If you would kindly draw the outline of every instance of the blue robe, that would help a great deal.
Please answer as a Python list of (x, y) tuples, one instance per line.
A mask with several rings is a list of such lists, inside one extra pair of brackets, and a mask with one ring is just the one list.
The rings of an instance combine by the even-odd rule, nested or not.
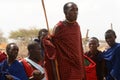
[(120, 80), (120, 43), (115, 43), (113, 46), (106, 51), (103, 52), (102, 57), (103, 58), (104, 58), (106, 62), (107, 72), (108, 72), (106, 78), (106, 80), (113, 80), (111, 79), (116, 80)]
[(28, 80), (28, 79), (25, 72), (23, 65), (16, 60), (9, 66), (8, 67), (7, 60), (5, 60), (1, 63), (0, 64), (0, 80), (6, 80), (5, 77), (6, 73), (7, 74), (13, 75), (11, 76), (15, 79), (13, 80)]

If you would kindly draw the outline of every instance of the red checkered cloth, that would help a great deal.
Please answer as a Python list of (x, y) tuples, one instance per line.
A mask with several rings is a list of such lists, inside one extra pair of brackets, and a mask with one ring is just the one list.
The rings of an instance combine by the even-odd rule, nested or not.
[(45, 66), (48, 77), (48, 80), (54, 80), (54, 78), (51, 64), (51, 60), (57, 59), (58, 64), (58, 68), (60, 79), (61, 80), (82, 80), (84, 76), (84, 72), (83, 55), (82, 41), (81, 37), (80, 28), (77, 22), (75, 24), (71, 25), (63, 24), (63, 22), (60, 22), (57, 24), (59, 28), (59, 32), (58, 32), (53, 36), (52, 37), (52, 41), (51, 41), (47, 39), (45, 39), (43, 40), (45, 49), (45, 64), (46, 62)]

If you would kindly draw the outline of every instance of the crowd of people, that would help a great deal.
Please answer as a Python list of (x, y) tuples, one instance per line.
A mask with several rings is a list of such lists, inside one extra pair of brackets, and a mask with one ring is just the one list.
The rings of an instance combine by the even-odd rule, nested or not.
[[(28, 52), (28, 56), (22, 59), (18, 60), (17, 61), (17, 57), (19, 50), (19, 46), (15, 43), (8, 43), (6, 47), (6, 53), (2, 52), (0, 52), (0, 80), (120, 80), (120, 66), (119, 68), (120, 62), (119, 64), (120, 58), (119, 59), (120, 51), (120, 43), (117, 43), (115, 40), (117, 36), (114, 30), (110, 29), (105, 32), (105, 38), (106, 42), (109, 46), (106, 50), (102, 51), (101, 52), (98, 48), (100, 44), (99, 43), (99, 39), (96, 37), (91, 37), (88, 42), (89, 50), (89, 51), (84, 52), (82, 42), (82, 38), (79, 24), (77, 21), (78, 12), (78, 8), (76, 4), (72, 2), (69, 2), (64, 5), (63, 10), (63, 11), (65, 15), (65, 20), (61, 21), (58, 22), (55, 26), (51, 35), (47, 29), (41, 29), (38, 34), (38, 39), (36, 39), (30, 42), (27, 47)], [(91, 65), (90, 61), (94, 63), (95, 67), (88, 71), (86, 71), (86, 66), (90, 68)], [(89, 75), (86, 74), (89, 73)], [(87, 59), (89, 60), (84, 60)]]

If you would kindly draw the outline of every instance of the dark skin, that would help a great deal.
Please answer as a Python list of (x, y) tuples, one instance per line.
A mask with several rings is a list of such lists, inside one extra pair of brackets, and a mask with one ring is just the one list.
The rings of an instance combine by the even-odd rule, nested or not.
[(97, 48), (99, 47), (99, 42), (95, 39), (90, 39), (89, 42), (89, 46), (90, 52), (94, 54), (95, 53), (97, 52)]
[[(65, 27), (70, 27), (76, 24), (76, 22), (78, 15), (78, 8), (76, 4), (72, 2), (68, 2), (68, 3), (64, 5), (64, 9), (65, 19), (63, 22), (63, 25), (65, 25)], [(60, 31), (60, 27), (57, 25), (56, 24), (53, 30), (53, 35), (58, 35), (56, 34)]]
[(41, 50), (41, 48), (39, 44), (37, 42), (33, 49), (30, 49), (29, 52), (29, 58), (35, 62), (37, 63), (42, 60), (42, 58), (40, 54)]
[(17, 57), (18, 53), (19, 50), (17, 45), (10, 45), (10, 48), (7, 53), (8, 55), (8, 63), (11, 64), (12, 64)]
[[(37, 63), (42, 62), (42, 59), (43, 61), (41, 54), (40, 56), (41, 48), (39, 44), (39, 43), (36, 42), (35, 44), (33, 43), (34, 44), (34, 48), (30, 48), (32, 49), (28, 50), (29, 54), (29, 57), (28, 58)], [(33, 70), (33, 76), (28, 80), (40, 80), (44, 77), (44, 73), (43, 75), (39, 70), (35, 70), (34, 72)], [(32, 66), (32, 65), (31, 64), (31, 66)]]
[(78, 10), (77, 5), (70, 3), (67, 5), (68, 8), (65, 13), (66, 20), (71, 23), (73, 22), (74, 23), (76, 21), (78, 13)]
[[(108, 71), (106, 71), (107, 76), (110, 73), (111, 74), (112, 70), (114, 70), (113, 68), (115, 68), (116, 65), (118, 66), (119, 65), (119, 58), (118, 57), (119, 56), (119, 51), (116, 50), (119, 50), (119, 47), (116, 46), (117, 44), (115, 40), (116, 40), (117, 37), (115, 31), (112, 30), (112, 29), (110, 29), (105, 32), (105, 39), (107, 43), (109, 45), (109, 48), (107, 49), (107, 53), (109, 55), (110, 54), (110, 58), (112, 54), (112, 59), (109, 60), (106, 60), (106, 64), (108, 62), (110, 63), (110, 65), (112, 65), (110, 68), (112, 69), (109, 69), (109, 65), (107, 65), (107, 67), (106, 67), (108, 69)], [(113, 76), (110, 78), (111, 80), (120, 80), (116, 76)], [(119, 71), (118, 68), (116, 68), (116, 71)], [(111, 70), (110, 72), (109, 70)], [(110, 48), (110, 49), (109, 48)], [(117, 58), (118, 58), (118, 59)], [(117, 61), (118, 61), (118, 62)]]
[[(62, 25), (66, 25), (64, 27), (67, 27), (69, 29), (71, 27), (75, 27), (73, 26), (78, 27), (79, 27), (78, 23), (76, 22), (78, 15), (78, 8), (76, 4), (72, 2), (69, 2), (65, 4), (64, 7), (65, 20), (63, 22), (62, 20)], [(60, 30), (62, 27), (59, 27), (59, 22), (58, 25), (57, 25), (54, 27), (52, 35), (49, 36), (49, 33), (47, 37), (45, 37), (46, 40), (49, 39), (47, 40), (49, 41), (45, 41), (45, 45), (46, 47), (46, 42), (49, 43), (49, 42), (52, 43), (51, 46), (53, 44), (52, 48), (55, 44), (55, 48), (56, 47), (57, 39), (59, 44), (59, 40), (61, 40), (57, 37), (60, 37), (56, 35), (58, 34), (59, 36), (58, 32), (59, 33), (66, 30), (67, 29), (63, 30), (63, 28), (60, 32)], [(57, 61), (57, 59), (53, 60), (48, 61), (48, 64), (50, 61), (50, 66), (52, 70), (51, 72), (53, 72), (51, 74), (55, 77), (50, 77), (53, 78), (55, 80), (59, 78), (60, 77), (55, 75), (57, 75), (56, 71), (57, 73), (57, 69), (55, 69), (56, 65), (55, 61)], [(61, 49), (63, 48), (59, 49), (58, 50), (59, 53), (59, 50), (61, 50), (61, 53), (63, 51), (64, 53), (64, 48), (63, 50)], [(62, 46), (57, 46), (56, 50), (57, 52), (57, 48), (61, 47)], [(80, 37), (81, 38), (81, 36), (77, 36), (79, 37), (77, 39)], [(65, 42), (64, 38), (63, 41), (64, 42)], [(56, 57), (60, 57), (62, 56), (58, 56)], [(48, 74), (49, 76), (49, 71)], [(67, 34), (66, 32), (65, 34)], [(67, 44), (66, 42), (65, 44)], [(64, 32), (63, 33), (64, 35)], [(47, 61), (46, 62), (47, 64)]]
[(107, 43), (111, 48), (115, 43), (116, 36), (114, 34), (110, 33), (106, 33), (105, 35), (105, 39)]
[(42, 80), (44, 78), (44, 74), (43, 74), (38, 70), (34, 70), (33, 73), (33, 77), (32, 77), (28, 80)]
[[(67, 18), (63, 21), (65, 25), (69, 25), (70, 26), (74, 24), (76, 22), (78, 14), (78, 8), (76, 4), (72, 3), (68, 3), (65, 9), (64, 10), (65, 18)], [(56, 25), (53, 31), (53, 34), (57, 33), (59, 31), (59, 27)]]
[[(11, 45), (7, 44), (10, 46), (6, 48), (7, 56), (8, 54), (8, 58), (7, 61), (8, 59), (8, 64), (9, 66), (14, 62), (17, 57), (19, 49), (17, 45), (15, 43), (9, 44)], [(6, 75), (6, 79), (9, 80), (14, 80), (12, 76), (10, 75)]]
[(42, 49), (44, 49), (42, 41), (44, 37), (48, 35), (48, 30), (46, 29), (42, 29), (39, 31), (38, 38), (40, 40), (41, 44), (40, 44)]
[(43, 38), (48, 34), (48, 30), (46, 29), (42, 29), (39, 31), (38, 38), (41, 42)]

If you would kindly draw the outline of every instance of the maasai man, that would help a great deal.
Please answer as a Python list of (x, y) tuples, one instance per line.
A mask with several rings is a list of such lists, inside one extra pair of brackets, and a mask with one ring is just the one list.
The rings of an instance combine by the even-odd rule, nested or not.
[(109, 48), (105, 51), (103, 52), (102, 56), (103, 60), (104, 58), (106, 62), (107, 72), (106, 80), (120, 80), (120, 43), (118, 43), (115, 41), (116, 37), (116, 34), (113, 30), (109, 29), (111, 30), (107, 30), (105, 33), (105, 39), (107, 43), (109, 46)]
[(44, 48), (42, 44), (42, 39), (48, 34), (48, 30), (44, 28), (42, 30), (41, 28), (39, 32), (38, 33), (38, 38), (33, 40), (37, 42), (38, 42), (41, 47), (41, 53), (40, 53), (43, 59), (44, 59)]
[[(69, 2), (65, 4), (63, 9), (65, 16), (66, 19), (64, 21), (60, 21), (55, 27), (53, 31), (53, 32), (52, 36), (49, 36), (43, 39), (45, 51), (45, 68), (47, 73), (48, 79), (49, 80), (83, 80), (83, 79), (85, 80), (84, 68), (83, 59), (83, 52), (82, 41), (81, 36), (80, 27), (76, 20), (77, 20), (78, 10), (78, 8), (76, 4), (72, 2)], [(55, 69), (56, 67), (56, 72), (55, 74)], [(57, 75), (57, 78), (54, 77)], [(57, 66), (54, 67), (54, 65), (55, 65)], [(55, 64), (53, 63), (54, 61), (55, 63)]]
[[(102, 52), (98, 49), (99, 45), (99, 41), (97, 37), (91, 37), (88, 42), (88, 45), (89, 49), (86, 53), (85, 51), (85, 55), (89, 57), (91, 59), (96, 63), (96, 71), (97, 75), (97, 79), (95, 79), (96, 76), (91, 76), (91, 77), (89, 80), (103, 80), (104, 78), (103, 79), (104, 75), (104, 60), (99, 60), (99, 56)], [(88, 76), (89, 76), (89, 75), (88, 74)], [(93, 79), (92, 78), (93, 77)]]
[(28, 51), (28, 57), (25, 58), (20, 61), (22, 62), (25, 69), (26, 73), (29, 78), (29, 80), (47, 80), (45, 78), (45, 74), (44, 69), (42, 63), (43, 65), (43, 61), (41, 53), (40, 55), (41, 51), (41, 47), (38, 42), (33, 41), (29, 43), (27, 47)]
[(9, 43), (6, 47), (6, 52), (8, 56), (7, 59), (4, 60), (0, 65), (0, 80), (28, 80), (28, 79), (24, 70), (24, 69), (23, 65), (16, 60), (16, 58), (18, 54), (19, 49), (17, 45), (15, 44), (17, 43)]

